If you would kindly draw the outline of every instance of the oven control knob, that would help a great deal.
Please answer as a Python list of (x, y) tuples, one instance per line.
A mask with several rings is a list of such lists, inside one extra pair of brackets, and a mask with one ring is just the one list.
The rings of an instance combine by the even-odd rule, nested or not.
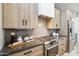
[(46, 47), (50, 46), (50, 43), (49, 42), (45, 42), (45, 47)]

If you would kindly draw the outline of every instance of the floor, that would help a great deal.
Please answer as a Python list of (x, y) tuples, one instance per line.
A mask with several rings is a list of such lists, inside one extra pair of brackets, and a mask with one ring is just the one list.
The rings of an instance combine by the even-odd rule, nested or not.
[(73, 50), (69, 53), (64, 53), (63, 56), (79, 56), (79, 41), (75, 46)]

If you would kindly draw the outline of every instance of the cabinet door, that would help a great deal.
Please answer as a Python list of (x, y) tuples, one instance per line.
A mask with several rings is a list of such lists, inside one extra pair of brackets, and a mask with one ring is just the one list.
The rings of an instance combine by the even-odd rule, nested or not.
[(48, 19), (47, 22), (47, 28), (50, 29), (56, 29), (56, 21), (53, 19)]
[(25, 4), (25, 24), (26, 28), (31, 29), (36, 27), (37, 23), (38, 15), (37, 17), (38, 13), (38, 8), (37, 10), (38, 6), (37, 8), (38, 5), (34, 3), (27, 3), (29, 4)]
[(59, 29), (60, 27), (60, 10), (59, 10), (55, 8), (54, 12), (55, 16), (54, 14), (54, 19), (48, 19), (47, 22), (47, 28), (50, 29)]
[(31, 28), (36, 28), (38, 21), (38, 4), (36, 3), (31, 3), (31, 9), (30, 7), (31, 12), (30, 10), (30, 16), (31, 16), (30, 18), (31, 22), (30, 20)]
[(61, 55), (66, 52), (67, 46), (67, 41), (65, 37), (63, 39), (62, 37), (59, 41), (58, 46), (58, 51), (59, 55)]
[(18, 24), (16, 23), (18, 23), (17, 14), (17, 9), (16, 4), (12, 3), (5, 3), (7, 4), (3, 4), (3, 20), (4, 18), (3, 23), (3, 28), (17, 28)]
[(25, 5), (24, 3), (24, 14), (25, 24), (25, 28), (28, 29), (31, 27), (31, 22), (30, 24), (31, 19), (29, 18), (33, 17), (31, 15), (31, 4), (30, 3), (26, 3)]
[(56, 8), (55, 9), (54, 14), (55, 12), (55, 18), (54, 18), (56, 22), (56, 26), (55, 24), (56, 28), (60, 28), (60, 10)]
[(37, 7), (38, 5), (34, 3), (25, 3), (27, 4), (23, 3), (19, 3), (15, 4), (11, 3), (11, 5), (9, 2), (8, 4), (4, 4), (4, 19), (3, 24), (4, 22), (4, 28), (12, 28), (25, 29), (31, 29), (36, 27), (37, 23), (38, 15), (37, 17), (38, 11), (37, 12), (38, 8)]
[(64, 43), (59, 43), (58, 46), (58, 54), (61, 55), (64, 53)]
[(17, 6), (17, 11), (19, 23), (17, 24), (19, 24), (19, 28), (22, 29), (26, 28), (25, 27), (25, 24), (24, 13), (25, 6), (24, 3), (18, 3)]

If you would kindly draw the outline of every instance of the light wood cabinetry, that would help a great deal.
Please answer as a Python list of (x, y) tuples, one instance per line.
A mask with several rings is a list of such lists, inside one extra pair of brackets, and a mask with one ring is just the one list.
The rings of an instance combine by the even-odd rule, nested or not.
[(4, 14), (2, 15), (4, 15), (4, 19), (3, 24), (4, 22), (3, 26), (4, 24), (3, 28), (9, 28), (22, 29), (30, 29), (35, 28), (37, 24), (38, 15), (37, 11), (38, 13), (37, 9), (38, 9), (37, 5), (38, 6), (37, 4), (29, 3), (17, 3), (19, 4), (15, 3), (16, 4), (10, 3), (8, 3), (3, 5), (4, 9), (3, 7), (4, 11), (3, 10)]
[(54, 19), (51, 19), (47, 20), (47, 28), (50, 29), (58, 29), (56, 28), (57, 24), (56, 26), (56, 21)]
[(16, 28), (18, 25), (17, 12), (16, 4), (14, 4), (8, 3), (10, 4), (7, 3), (5, 4), (3, 4), (3, 8), (4, 6), (3, 11), (3, 20), (4, 18), (3, 23), (3, 27), (6, 28)]
[(58, 54), (61, 55), (66, 52), (67, 48), (67, 39), (64, 37), (63, 37), (59, 40), (58, 47)]
[(47, 19), (47, 28), (50, 29), (60, 29), (60, 10), (56, 8), (55, 7), (54, 14), (54, 18), (52, 19)]
[(10, 55), (11, 56), (43, 56), (43, 45), (41, 45), (30, 49), (24, 50)]
[[(19, 28), (25, 28), (24, 23), (25, 23), (24, 14), (24, 4), (20, 3), (22, 4), (16, 4), (17, 10), (17, 15), (19, 22)], [(28, 9), (28, 8), (27, 7), (27, 9)], [(27, 10), (26, 9), (26, 11), (27, 11)], [(28, 13), (27, 12), (27, 14), (28, 14)]]
[[(38, 4), (32, 3), (31, 4), (30, 3), (28, 8), (29, 8), (30, 12), (28, 11), (29, 12), (29, 16), (28, 17), (29, 18), (29, 22), (28, 22), (28, 28), (36, 28), (38, 22)], [(28, 15), (27, 13), (25, 13), (25, 16), (27, 14)], [(26, 17), (25, 18), (27, 20)], [(25, 11), (27, 11), (25, 10)], [(30, 7), (30, 8), (29, 7)]]
[(56, 24), (56, 28), (60, 28), (60, 16), (61, 18), (60, 14), (60, 10), (56, 8), (55, 9), (55, 14), (54, 12), (55, 16)]

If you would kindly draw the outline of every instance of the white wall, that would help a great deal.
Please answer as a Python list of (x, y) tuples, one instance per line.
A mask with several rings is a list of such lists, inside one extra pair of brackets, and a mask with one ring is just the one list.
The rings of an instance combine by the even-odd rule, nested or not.
[[(74, 20), (74, 29), (73, 27), (74, 31), (74, 34), (78, 34), (77, 35), (77, 42), (79, 42), (79, 17), (75, 17)], [(74, 35), (74, 36), (75, 36), (76, 35)]]
[(4, 43), (2, 30), (2, 6), (0, 2), (0, 51), (2, 47), (3, 47)]
[(79, 31), (79, 17), (76, 17), (74, 23), (74, 29), (75, 33), (78, 33)]

